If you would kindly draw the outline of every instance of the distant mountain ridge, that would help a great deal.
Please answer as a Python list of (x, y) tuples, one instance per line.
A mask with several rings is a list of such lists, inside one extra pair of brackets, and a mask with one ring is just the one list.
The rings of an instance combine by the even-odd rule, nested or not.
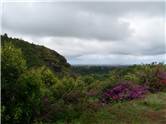
[(1, 35), (1, 42), (2, 48), (5, 43), (10, 42), (16, 47), (21, 49), (24, 56), (27, 62), (28, 67), (35, 67), (42, 66), (44, 65), (48, 67), (56, 73), (65, 73), (69, 71), (70, 69), (70, 65), (64, 57), (55, 51), (45, 47), (45, 46), (38, 45), (31, 43), (28, 42), (21, 39), (8, 37), (7, 34), (3, 34), (5, 35)]

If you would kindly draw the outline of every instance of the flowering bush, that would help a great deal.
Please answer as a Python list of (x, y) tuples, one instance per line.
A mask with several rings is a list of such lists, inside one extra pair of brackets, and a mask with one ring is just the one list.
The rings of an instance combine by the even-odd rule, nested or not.
[(138, 98), (141, 98), (144, 94), (148, 92), (148, 89), (146, 87), (139, 85), (134, 85), (130, 83), (120, 83), (116, 85), (112, 88), (105, 91), (102, 97), (102, 102), (106, 103), (119, 100), (130, 100)]

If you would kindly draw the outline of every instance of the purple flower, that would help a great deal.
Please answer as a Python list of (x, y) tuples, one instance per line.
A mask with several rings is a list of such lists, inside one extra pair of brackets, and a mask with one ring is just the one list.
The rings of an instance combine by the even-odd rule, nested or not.
[(147, 88), (143, 86), (137, 85), (135, 85), (131, 83), (120, 83), (116, 85), (112, 88), (105, 91), (102, 96), (102, 100), (105, 104), (106, 103), (117, 100), (130, 100), (138, 98), (141, 98), (144, 94), (148, 92)]

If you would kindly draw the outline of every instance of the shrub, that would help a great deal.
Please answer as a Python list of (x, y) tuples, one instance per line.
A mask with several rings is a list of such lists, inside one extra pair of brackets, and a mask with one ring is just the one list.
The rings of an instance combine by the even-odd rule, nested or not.
[(132, 81), (138, 83), (139, 83), (140, 79), (138, 75), (137, 77), (137, 74), (129, 73), (126, 75), (124, 75), (123, 79), (125, 80)]
[(91, 76), (84, 76), (83, 80), (86, 85), (88, 85), (94, 82), (94, 78)]
[(41, 75), (42, 81), (48, 88), (52, 86), (58, 82), (59, 81), (55, 74), (48, 68), (49, 67), (44, 66), (42, 67), (41, 67), (39, 71), (40, 71)]
[(130, 100), (138, 98), (141, 98), (144, 94), (148, 92), (147, 88), (143, 86), (139, 85), (135, 85), (128, 82), (126, 84), (126, 82), (124, 83), (120, 83), (116, 85), (112, 88), (111, 89), (107, 89), (103, 94), (102, 98), (102, 102), (106, 103), (115, 101), (124, 100)]
[(157, 65), (145, 65), (145, 68), (142, 70), (145, 72), (142, 72), (142, 76), (138, 77), (141, 79), (144, 79), (143, 85), (145, 85), (149, 87), (149, 91), (154, 92), (164, 91), (166, 88), (166, 84), (165, 86), (163, 82), (162, 82), (165, 76), (164, 77), (166, 70), (165, 65), (159, 64)]
[(32, 70), (28, 70), (21, 75), (18, 79), (16, 83), (16, 86), (18, 87), (14, 87), (12, 88), (17, 88), (17, 91), (15, 91), (15, 100), (12, 104), (12, 108), (9, 108), (13, 111), (13, 115), (10, 116), (15, 116), (10, 120), (18, 123), (31, 123), (35, 117), (36, 117), (40, 114), (41, 108), (41, 99), (44, 94), (44, 93), (42, 92), (46, 90), (42, 90), (45, 88), (44, 84), (43, 84), (41, 79), (41, 75), (37, 70), (31, 69)]

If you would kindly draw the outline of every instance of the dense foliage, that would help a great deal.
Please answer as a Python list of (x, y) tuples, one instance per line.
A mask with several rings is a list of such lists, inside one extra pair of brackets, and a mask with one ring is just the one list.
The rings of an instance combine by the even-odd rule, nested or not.
[[(70, 123), (75, 124), (82, 123), (80, 124), (91, 123), (100, 123), (102, 121), (98, 119), (110, 116), (111, 118), (103, 120), (103, 123), (113, 123), (115, 118), (119, 116), (117, 112), (128, 112), (127, 107), (135, 112), (131, 113), (129, 111), (129, 115), (135, 117), (132, 114), (138, 112), (135, 106), (134, 111), (128, 104), (135, 99), (140, 99), (144, 101), (132, 105), (144, 106), (140, 109), (146, 108), (145, 106), (152, 106), (151, 108), (157, 108), (155, 104), (162, 106), (165, 105), (164, 101), (166, 98), (162, 92), (166, 93), (166, 65), (159, 63), (155, 63), (144, 65), (136, 65), (125, 67), (116, 67), (107, 69), (107, 73), (99, 73), (87, 72), (82, 75), (73, 69), (72, 71), (66, 71), (66, 68), (62, 68), (65, 73), (61, 76), (54, 72), (50, 67), (43, 63), (42, 59), (39, 59), (40, 66), (35, 63), (35, 65), (31, 65), (28, 61), (33, 61), (32, 53), (31, 49), (36, 50), (33, 52), (37, 53), (37, 49), (27, 46), (27, 50), (28, 54), (26, 54), (24, 50), (19, 48), (14, 41), (21, 45), (22, 40), (7, 38), (9, 42), (3, 42), (1, 53), (2, 59), (1, 63), (2, 79), (1, 83), (2, 97), (1, 109), (2, 117), (2, 123), (7, 124), (39, 124)], [(161, 105), (158, 103), (153, 104), (151, 99), (146, 98), (147, 94), (162, 93)], [(107, 114), (109, 110), (109, 105), (113, 106), (111, 112)], [(122, 107), (123, 104), (125, 108), (121, 110), (117, 107)], [(49, 57), (49, 52), (44, 55)], [(27, 55), (32, 57), (27, 60)], [(43, 50), (49, 51), (48, 49), (44, 48)], [(61, 65), (62, 67), (66, 67), (66, 65)], [(141, 119), (134, 118), (138, 121)], [(57, 61), (61, 61), (57, 57)], [(110, 113), (115, 109), (114, 113)], [(23, 43), (24, 45), (29, 43)], [(99, 67), (97, 70), (100, 71)], [(37, 47), (41, 46), (34, 46)]]
[(3, 48), (2, 49), (2, 56), (1, 54), (2, 60), (1, 62), (2, 66), (1, 70), (2, 72), (1, 84), (2, 98), (2, 107), (3, 111), (2, 111), (5, 116), (1, 119), (5, 122), (7, 122), (10, 120), (16, 120), (14, 119), (19, 118), (20, 114), (19, 116), (21, 110), (20, 107), (15, 107), (20, 105), (18, 98), (19, 90), (18, 91), (19, 84), (18, 86), (17, 80), (21, 74), (25, 72), (26, 68), (26, 63), (22, 56), (22, 54), (20, 50), (19, 49), (15, 49), (13, 45), (11, 44), (5, 44)]
[(4, 46), (4, 44), (9, 43), (9, 42), (13, 44), (16, 47), (21, 49), (25, 59), (26, 59), (28, 68), (29, 67), (33, 67), (35, 66), (37, 67), (45, 65), (45, 66), (49, 67), (52, 71), (57, 72), (57, 74), (65, 73), (69, 71), (70, 66), (71, 65), (67, 63), (66, 59), (55, 51), (49, 49), (43, 46), (32, 44), (34, 43), (29, 43), (21, 39), (13, 38), (7, 36), (7, 34), (3, 35), (1, 35), (1, 45)]
[(122, 100), (130, 100), (143, 97), (144, 94), (148, 92), (148, 89), (146, 87), (139, 85), (133, 85), (133, 83), (128, 83), (129, 82), (125, 83), (122, 83), (118, 84), (112, 88), (107, 90), (108, 91), (104, 92), (102, 100), (105, 104), (106, 103), (113, 101)]

